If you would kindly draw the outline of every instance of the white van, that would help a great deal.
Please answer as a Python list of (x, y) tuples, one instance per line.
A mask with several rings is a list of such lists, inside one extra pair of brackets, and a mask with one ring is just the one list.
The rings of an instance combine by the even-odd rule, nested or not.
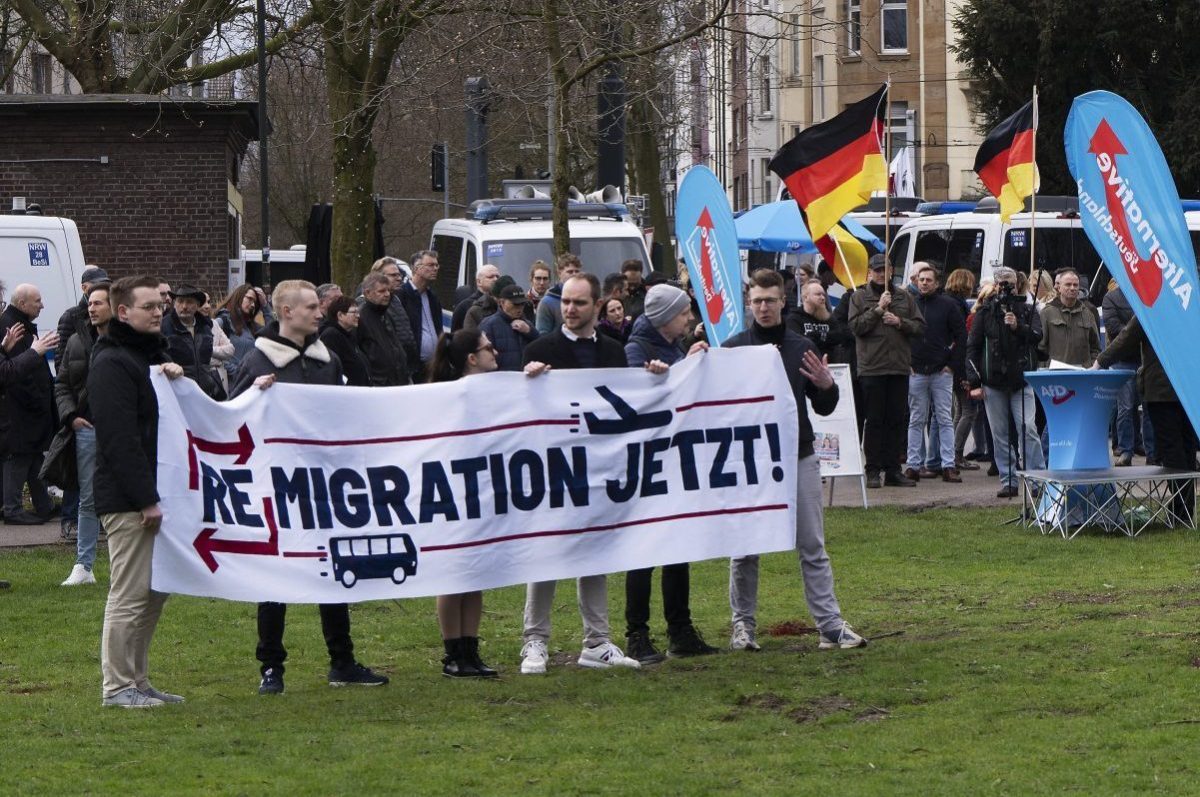
[(895, 273), (907, 282), (914, 263), (920, 261), (935, 262), (944, 275), (961, 268), (971, 271), (978, 282), (990, 280), (993, 268), (1003, 265), (1024, 273), (1030, 269), (1030, 227), (1036, 221), (1036, 258), (1038, 265), (1051, 272), (1070, 265), (1079, 273), (1083, 290), (1087, 292), (1102, 261), (1082, 228), (1075, 197), (1039, 197), (1036, 219), (1028, 212), (1015, 213), (1007, 225), (1000, 220), (998, 202), (992, 198), (981, 200), (975, 212), (928, 216), (910, 220), (900, 229), (891, 243), (889, 258)]
[[(495, 264), (503, 275), (511, 276), (521, 287), (529, 289), (529, 269), (536, 260), (543, 260), (550, 266), (553, 279), (555, 256), (551, 220), (552, 205), (545, 199), (494, 199), (474, 201), (464, 218), (446, 218), (435, 223), (429, 247), (438, 252), (441, 269), (438, 295), (444, 307), (454, 307), (450, 302), (457, 287), (474, 287), (476, 271), (483, 264)], [(618, 271), (624, 261), (634, 259), (642, 262), (644, 274), (649, 273), (651, 261), (644, 234), (623, 205), (580, 202), (568, 204), (570, 251), (579, 256), (585, 269), (601, 278)]]
[(11, 292), (18, 284), (31, 283), (39, 287), (45, 306), (36, 322), (40, 333), (54, 331), (62, 314), (80, 300), (79, 286), (85, 263), (77, 226), (70, 219), (29, 215), (1, 215), (0, 220), (0, 281), (4, 283), (5, 300), (11, 299)]

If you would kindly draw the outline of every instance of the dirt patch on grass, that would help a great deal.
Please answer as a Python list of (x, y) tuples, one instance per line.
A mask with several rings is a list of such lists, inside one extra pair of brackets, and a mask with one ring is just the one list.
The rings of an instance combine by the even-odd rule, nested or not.
[(780, 711), (787, 705), (785, 699), (774, 693), (767, 692), (767, 693), (740, 696), (734, 704), (739, 707), (746, 707), (757, 708), (769, 711)]
[[(1120, 599), (1121, 595), (1115, 592), (1095, 593), (1081, 593), (1066, 591), (1054, 591), (1049, 593), (1045, 597), (1063, 603), (1080, 603), (1094, 605), (1103, 605), (1110, 604)], [(1036, 602), (1030, 601), (1031, 605), (1036, 606)]]
[(816, 634), (819, 630), (798, 620), (787, 620), (767, 627), (764, 631), (765, 635), (774, 637), (793, 636), (800, 636), (808, 634)]
[(48, 684), (42, 683), (24, 683), (12, 678), (4, 681), (2, 688), (3, 692), (14, 695), (28, 695), (50, 691), (52, 687)]
[(815, 698), (800, 704), (786, 712), (787, 717), (797, 723), (803, 723), (814, 722), (826, 716), (842, 711), (852, 711), (855, 707), (855, 703), (839, 695), (834, 695)]
[(720, 719), (724, 722), (735, 721), (749, 711), (758, 710), (782, 716), (798, 724), (812, 723), (839, 712), (852, 713), (856, 721), (866, 722), (877, 721), (884, 718), (890, 713), (887, 709), (860, 703), (839, 694), (820, 696), (794, 703), (790, 703), (778, 694), (767, 692), (737, 697), (733, 710)]

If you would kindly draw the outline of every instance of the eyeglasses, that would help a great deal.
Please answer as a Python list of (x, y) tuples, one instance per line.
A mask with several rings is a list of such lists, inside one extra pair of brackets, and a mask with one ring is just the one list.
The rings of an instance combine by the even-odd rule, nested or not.
[(146, 303), (139, 305), (134, 305), (133, 308), (147, 312), (151, 312), (157, 309), (159, 310), (163, 309), (161, 303), (155, 302), (151, 303)]
[(781, 299), (774, 297), (762, 297), (749, 300), (752, 306), (769, 306), (781, 303)]
[(482, 346), (475, 350), (476, 354), (484, 351), (488, 351), (494, 354), (498, 353), (494, 345), (489, 343), (489, 344)]

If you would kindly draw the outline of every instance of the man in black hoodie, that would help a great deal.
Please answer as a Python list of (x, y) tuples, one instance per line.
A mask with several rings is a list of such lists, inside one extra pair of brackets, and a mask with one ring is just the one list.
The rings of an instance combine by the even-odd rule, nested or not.
[[(342, 386), (342, 364), (316, 336), (321, 318), (315, 285), (303, 280), (288, 280), (278, 284), (273, 293), (277, 320), (269, 324), (255, 340), (255, 348), (245, 356), (231, 390), (231, 396), (239, 395), (254, 386), (265, 391), (276, 382)], [(319, 605), (323, 632), (330, 658), (328, 681), (331, 686), (357, 685), (376, 686), (387, 684), (389, 678), (374, 673), (356, 661), (353, 654), (348, 606), (343, 603)], [(261, 664), (260, 694), (281, 694), (284, 690), (283, 671), (287, 653), (283, 643), (287, 605), (273, 601), (258, 604), (258, 634), (257, 657)]]
[(130, 277), (116, 281), (109, 292), (114, 314), (106, 334), (96, 341), (87, 378), (88, 400), (97, 443), (96, 470), (93, 483), (95, 508), (106, 534), (110, 564), (110, 586), (105, 613), (102, 640), (103, 705), (142, 708), (183, 701), (182, 697), (156, 690), (148, 680), (148, 650), (167, 595), (150, 589), (154, 540), (162, 521), (157, 484), (158, 403), (148, 372), (157, 364), (170, 379), (184, 375), (181, 367), (169, 362), (165, 338), (161, 335), (162, 307), (155, 277)]
[[(785, 327), (782, 316), (785, 301), (783, 280), (779, 272), (761, 268), (750, 276), (749, 302), (754, 318), (751, 327), (726, 341), (725, 348), (758, 345), (774, 345), (782, 359), (796, 401), (799, 431), (799, 454), (796, 511), (796, 541), (808, 608), (820, 633), (819, 649), (865, 647), (867, 640), (855, 632), (843, 619), (835, 596), (831, 564), (825, 549), (819, 460), (813, 449), (815, 436), (806, 409), (806, 397), (818, 414), (827, 415), (833, 412), (838, 402), (838, 390), (826, 361), (818, 355), (812, 342)], [(760, 647), (755, 639), (759, 556), (731, 559), (730, 584), (730, 601), (733, 614), (733, 630), (730, 647), (735, 650), (758, 651)]]

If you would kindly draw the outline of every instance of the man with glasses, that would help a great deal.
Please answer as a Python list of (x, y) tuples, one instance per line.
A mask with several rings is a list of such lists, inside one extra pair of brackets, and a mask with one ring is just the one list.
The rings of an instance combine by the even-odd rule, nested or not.
[(984, 389), (985, 408), (993, 437), (993, 449), (1002, 487), (996, 497), (1009, 498), (1018, 496), (1017, 479), (1018, 462), (1013, 438), (1023, 441), (1019, 454), (1026, 470), (1045, 468), (1044, 452), (1036, 429), (1034, 392), (1024, 379), (1024, 372), (1037, 368), (1037, 347), (1042, 338), (1042, 326), (1037, 311), (1017, 289), (1017, 277), (1013, 268), (1001, 267), (993, 270), (997, 289), (980, 303), (968, 337), (967, 356), (975, 372), (974, 376)]
[(439, 262), (437, 252), (430, 250), (420, 250), (412, 255), (410, 262), (413, 270), (412, 279), (400, 288), (399, 295), (410, 322), (413, 337), (417, 344), (418, 359), (409, 363), (414, 382), (422, 382), (438, 340), (443, 331), (442, 307), (432, 288), (436, 282), (439, 271)]
[(883, 485), (911, 487), (916, 483), (901, 473), (901, 462), (905, 455), (908, 419), (909, 377), (911, 370), (911, 340), (924, 334), (926, 325), (912, 293), (906, 289), (893, 292), (888, 284), (887, 262), (883, 255), (873, 255), (869, 262), (870, 273), (868, 283), (854, 291), (850, 298), (848, 323), (856, 339), (857, 368), (865, 403), (865, 424), (863, 445), (866, 461), (867, 487), (877, 488)]
[[(772, 345), (778, 350), (795, 398), (798, 418), (798, 468), (796, 510), (796, 546), (799, 556), (807, 607), (820, 633), (818, 647), (823, 650), (856, 648), (867, 645), (867, 640), (855, 632), (842, 617), (834, 592), (832, 568), (824, 543), (820, 464), (813, 447), (815, 436), (806, 407), (806, 398), (819, 415), (830, 415), (838, 404), (839, 392), (825, 358), (820, 357), (813, 343), (785, 326), (783, 320), (785, 299), (783, 277), (770, 269), (759, 269), (750, 276), (749, 301), (754, 320), (750, 328), (729, 339), (724, 347)], [(730, 647), (735, 650), (760, 651), (755, 637), (759, 564), (758, 555), (730, 559), (730, 597), (733, 625)]]

